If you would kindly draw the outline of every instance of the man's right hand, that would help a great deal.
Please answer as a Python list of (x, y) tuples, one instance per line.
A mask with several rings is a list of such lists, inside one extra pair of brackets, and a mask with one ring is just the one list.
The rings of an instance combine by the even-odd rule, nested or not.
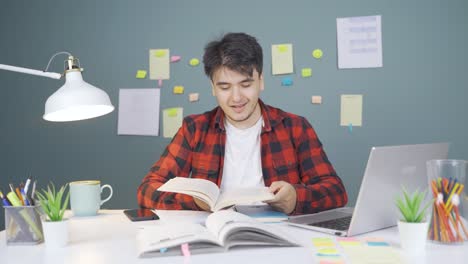
[(195, 204), (199, 207), (199, 209), (203, 210), (204, 211), (211, 211), (209, 205), (204, 202), (194, 197), (193, 196)]

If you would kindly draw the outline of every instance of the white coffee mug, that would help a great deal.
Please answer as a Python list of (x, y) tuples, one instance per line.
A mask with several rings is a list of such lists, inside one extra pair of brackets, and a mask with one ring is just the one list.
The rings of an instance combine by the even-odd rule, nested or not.
[[(72, 212), (74, 216), (92, 216), (97, 215), (101, 205), (108, 201), (112, 197), (113, 191), (110, 185), (106, 184), (101, 187), (99, 180), (88, 180), (84, 181), (78, 181), (70, 182), (70, 203)], [(105, 187), (109, 189), (110, 193), (108, 197), (102, 200), (100, 195)]]

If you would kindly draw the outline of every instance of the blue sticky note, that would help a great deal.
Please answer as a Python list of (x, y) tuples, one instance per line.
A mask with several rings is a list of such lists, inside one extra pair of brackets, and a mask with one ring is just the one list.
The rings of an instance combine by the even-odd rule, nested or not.
[(387, 242), (379, 241), (369, 241), (367, 242), (368, 246), (390, 246)]
[(349, 126), (349, 132), (351, 133), (353, 128), (352, 123), (350, 123)]
[(286, 78), (282, 78), (281, 83), (282, 86), (291, 86), (293, 85), (293, 81), (292, 78), (288, 77), (284, 77)]
[(160, 251), (160, 253), (164, 253), (167, 252), (168, 249), (166, 248), (161, 248)]

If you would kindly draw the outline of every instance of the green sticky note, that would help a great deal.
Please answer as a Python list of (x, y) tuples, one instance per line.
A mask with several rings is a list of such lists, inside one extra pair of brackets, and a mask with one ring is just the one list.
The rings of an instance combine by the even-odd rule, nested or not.
[(313, 49), (312, 55), (314, 58), (319, 59), (323, 56), (323, 51), (320, 49), (315, 49), (314, 51)]
[(305, 78), (306, 77), (310, 77), (312, 74), (312, 69), (310, 68), (303, 68), (301, 71), (301, 76)]
[(173, 117), (177, 116), (178, 112), (178, 109), (176, 108), (169, 108), (171, 109), (167, 109), (168, 116)]
[(136, 74), (136, 78), (138, 79), (142, 79), (146, 78), (147, 72), (148, 71), (142, 70), (138, 70)]
[(158, 49), (160, 50), (156, 50), (154, 54), (155, 54), (156, 57), (165, 57), (166, 54), (166, 50), (162, 49)]
[(277, 48), (278, 46), (278, 51), (282, 53), (285, 52), (289, 51), (288, 50), (288, 46), (286, 45), (278, 45)]
[(189, 63), (191, 66), (195, 66), (199, 65), (200, 61), (196, 58), (192, 58), (189, 62)]

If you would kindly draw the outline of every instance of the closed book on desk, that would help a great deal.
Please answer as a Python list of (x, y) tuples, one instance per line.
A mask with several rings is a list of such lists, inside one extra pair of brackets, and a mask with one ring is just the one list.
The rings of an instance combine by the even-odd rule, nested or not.
[(249, 188), (231, 189), (221, 192), (217, 185), (209, 180), (192, 178), (177, 177), (170, 180), (158, 188), (158, 191), (180, 193), (192, 196), (204, 202), (209, 206), (211, 211), (215, 212), (224, 208), (227, 208), (237, 204), (248, 204), (266, 201), (274, 199), (274, 194), (270, 192), (267, 187), (255, 187)]
[(236, 205), (235, 210), (240, 213), (248, 216), (257, 220), (258, 221), (266, 223), (274, 223), (281, 222), (288, 219), (288, 215), (282, 212), (274, 210), (270, 205), (265, 204), (263, 205)]
[(185, 223), (175, 223), (150, 226), (143, 226), (138, 230), (137, 241), (138, 257), (144, 257), (182, 255), (180, 246), (185, 243), (189, 244), (190, 252), (194, 254), (216, 252), (221, 252), (232, 248), (251, 247), (292, 247), (300, 245), (293, 238), (275, 226), (267, 225), (242, 214), (233, 211), (225, 210), (211, 214), (207, 219), (205, 223), (205, 227), (199, 224)]

